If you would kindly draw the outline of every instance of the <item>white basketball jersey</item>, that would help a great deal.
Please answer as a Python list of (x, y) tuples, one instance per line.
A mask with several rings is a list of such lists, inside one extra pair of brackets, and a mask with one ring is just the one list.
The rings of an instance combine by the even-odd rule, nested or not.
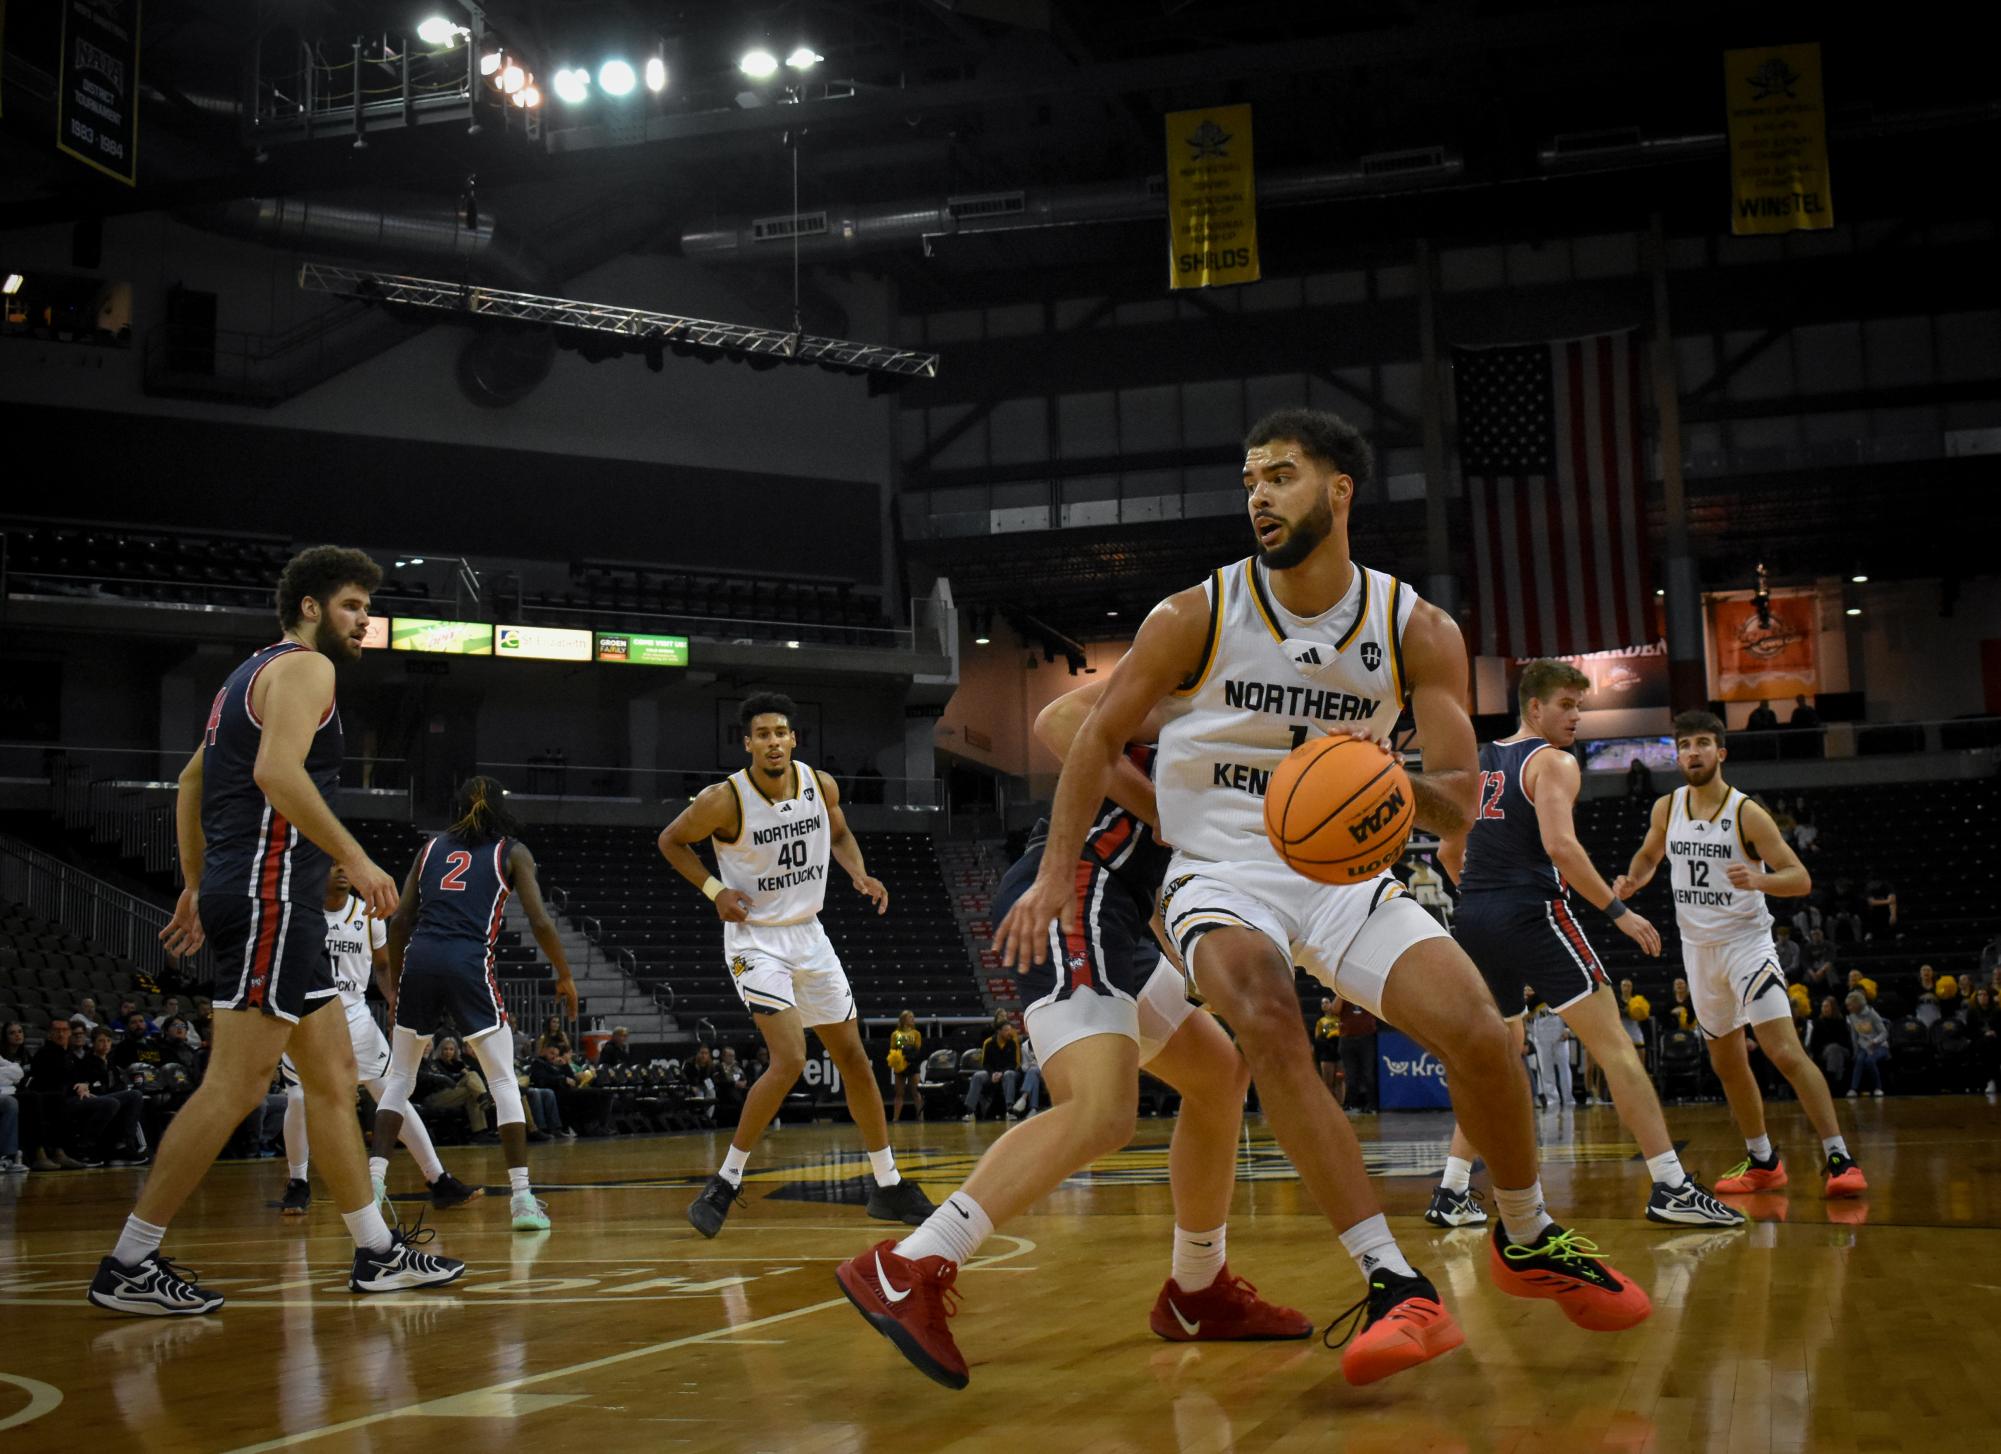
[(1263, 827), (1263, 799), (1272, 773), (1295, 747), (1336, 727), (1386, 736), (1408, 699), (1400, 642), (1418, 597), (1392, 577), (1354, 565), (1355, 582), (1339, 603), (1311, 621), (1292, 616), (1276, 602), (1262, 565), (1253, 557), (1216, 571), (1205, 585), (1212, 616), (1203, 661), (1174, 695), (1187, 705), (1161, 732), (1155, 771), (1163, 839), (1183, 853), (1206, 861), (1278, 860)]
[(1672, 793), (1666, 843), (1671, 888), (1682, 939), (1692, 943), (1721, 943), (1760, 933), (1770, 935), (1772, 920), (1762, 891), (1735, 889), (1727, 874), (1732, 864), (1742, 864), (1761, 874), (1764, 867), (1749, 850), (1741, 821), (1746, 799), (1742, 792), (1731, 788), (1719, 809), (1708, 818), (1690, 816), (1691, 788), (1685, 786)]
[(741, 827), (734, 841), (714, 838), (719, 877), (726, 886), (746, 893), (753, 903), (747, 923), (764, 926), (801, 923), (816, 917), (823, 907), (830, 842), (828, 815), (818, 778), (809, 766), (793, 761), (793, 796), (775, 799), (768, 797), (749, 768), (735, 773), (727, 780), (739, 803)]
[(357, 896), (350, 894), (347, 904), (339, 909), (326, 911), (327, 947), (334, 979), (344, 1003), (351, 1007), (365, 1003), (365, 995), (372, 971), (372, 950), (386, 945), (386, 929), (382, 922), (369, 916), (365, 902)]

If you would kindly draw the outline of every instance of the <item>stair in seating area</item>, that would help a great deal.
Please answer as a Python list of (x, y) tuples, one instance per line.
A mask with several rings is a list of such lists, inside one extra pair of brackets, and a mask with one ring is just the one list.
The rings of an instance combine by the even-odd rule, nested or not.
[(1022, 1006), (1017, 978), (1001, 965), (999, 954), (991, 948), (995, 925), (992, 914), (994, 893), (1008, 865), (1003, 844), (990, 840), (938, 841), (940, 867), (986, 1012), (1005, 1011), (1019, 1026)]

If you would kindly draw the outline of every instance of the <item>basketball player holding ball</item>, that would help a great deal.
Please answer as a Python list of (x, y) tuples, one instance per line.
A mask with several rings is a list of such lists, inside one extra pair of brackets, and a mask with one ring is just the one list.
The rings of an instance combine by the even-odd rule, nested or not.
[[(1075, 915), (1070, 873), (1124, 746), (1159, 702), (1175, 696), (1183, 709), (1164, 724), (1156, 769), (1162, 838), (1176, 847), (1163, 890), (1162, 915), (1194, 989), (1235, 1030), (1275, 1137), (1361, 1270), (1369, 1290), (1365, 1329), (1388, 1321), (1406, 1332), (1416, 1364), (1464, 1340), (1431, 1284), (1406, 1261), (1379, 1208), (1353, 1131), (1317, 1074), (1291, 980), (1295, 962), (1338, 993), (1416, 1038), (1444, 1062), (1461, 1124), (1492, 1167), (1500, 1213), (1488, 1262), (1493, 1280), (1512, 1296), (1552, 1298), (1576, 1325), (1604, 1332), (1632, 1327), (1652, 1310), (1644, 1291), (1601, 1259), (1591, 1241), (1555, 1223), (1544, 1207), (1530, 1098), (1513, 1041), (1473, 963), (1387, 872), (1401, 839), (1393, 822), (1356, 824), (1375, 854), (1312, 867), (1335, 882), (1312, 882), (1287, 865), (1265, 830), (1263, 799), (1276, 769), (1311, 739), (1338, 733), (1381, 741), (1409, 702), (1427, 771), (1407, 779), (1410, 817), (1442, 837), (1463, 834), (1472, 822), (1480, 773), (1466, 702), (1469, 664), (1456, 623), (1395, 580), (1352, 561), (1346, 527), (1356, 488), (1370, 476), (1371, 450), (1356, 428), (1326, 412), (1292, 409), (1266, 416), (1248, 434), (1242, 480), (1258, 553), (1163, 601), (1149, 616), (1078, 736), (1059, 780), (1041, 874), (1000, 926), (996, 941), (1006, 964), (1046, 955), (1050, 922)], [(1329, 752), (1324, 817), (1373, 775), (1348, 771), (1361, 751)]]

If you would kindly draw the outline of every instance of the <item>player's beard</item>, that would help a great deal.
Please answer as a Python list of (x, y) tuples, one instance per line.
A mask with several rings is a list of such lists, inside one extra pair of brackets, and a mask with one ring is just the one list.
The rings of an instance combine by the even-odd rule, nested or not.
[(357, 654), (354, 644), (349, 636), (337, 629), (329, 619), (323, 618), (315, 624), (313, 639), (314, 649), (334, 662), (337, 666), (346, 664), (354, 660)]
[(1281, 543), (1274, 547), (1260, 547), (1263, 559), (1268, 568), (1278, 570), (1290, 569), (1300, 564), (1331, 534), (1333, 523), (1331, 503), (1324, 496), (1304, 518), (1290, 527)]
[(1685, 778), (1690, 785), (1696, 787), (1706, 786), (1715, 776), (1721, 765), (1716, 762), (1712, 762), (1700, 768), (1684, 766), (1683, 771)]

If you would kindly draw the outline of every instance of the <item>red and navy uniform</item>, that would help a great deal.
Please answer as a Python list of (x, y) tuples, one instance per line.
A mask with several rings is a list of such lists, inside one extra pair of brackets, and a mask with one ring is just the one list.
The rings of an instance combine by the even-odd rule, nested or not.
[(1485, 744), (1480, 749), (1481, 787), (1475, 818), (1468, 837), (1452, 934), (1482, 972), (1504, 1016), (1524, 1013), (1523, 986), (1532, 987), (1538, 999), (1559, 1010), (1584, 999), (1609, 978), (1572, 911), (1569, 887), (1544, 848), (1535, 804), (1523, 785), (1527, 764), (1541, 751), (1562, 751), (1538, 736), (1522, 740)]
[[(1073, 872), (1078, 907), (1075, 928), (1065, 934), (1059, 922), (1050, 926), (1050, 955), (1041, 965), (1029, 964), (1018, 970), (1024, 1005), (1065, 1000), (1081, 988), (1125, 998), (1136, 996), (1158, 963), (1160, 951), (1149, 926), (1171, 852), (1146, 824), (1108, 799), (1102, 803)], [(1007, 871), (998, 887), (992, 913), (998, 923), (1033, 882), (1041, 865), (1048, 827), (1045, 819), (1032, 829), (1025, 854)], [(1127, 749), (1127, 757), (1151, 776), (1155, 749), (1136, 745)]]
[[(276, 810), (254, 779), (263, 726), (252, 706), (252, 690), (261, 672), (275, 660), (310, 648), (285, 640), (254, 653), (233, 671), (212, 702), (203, 738), (201, 822), (206, 846), (199, 889), (199, 913), (217, 968), (215, 1008), (256, 1009), (294, 1022), (336, 992), (327, 951), (323, 903), (332, 859)], [(330, 700), (307, 751), (304, 768), (324, 798), (333, 799), (343, 754), (343, 734), (337, 706)]]
[(474, 843), (445, 832), (427, 841), (418, 861), (416, 923), (407, 946), (397, 992), (396, 1024), (424, 1036), (436, 1034), (448, 1014), (464, 1039), (500, 1028), (507, 1020), (494, 965), (494, 950), (513, 886), (506, 862), (514, 840), (503, 838)]

